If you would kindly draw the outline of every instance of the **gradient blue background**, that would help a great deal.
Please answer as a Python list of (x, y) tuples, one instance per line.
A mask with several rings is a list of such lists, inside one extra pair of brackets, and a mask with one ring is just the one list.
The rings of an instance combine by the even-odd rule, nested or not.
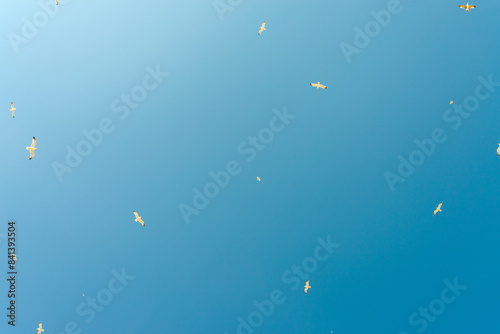
[[(498, 41), (500, 5), (493, 1), (478, 1), (469, 14), (457, 7), (461, 2), (401, 1), (402, 11), (348, 64), (339, 47), (340, 42), (353, 43), (355, 25), (362, 28), (372, 19), (369, 11), (387, 9), (387, 1), (244, 1), (220, 20), (210, 0), (159, 1), (60, 1), (59, 12), (16, 54), (7, 37), (11, 31), (20, 35), (23, 17), (30, 18), (41, 9), (37, 1), (5, 1), (0, 2), (1, 112), (0, 234), (6, 232), (8, 219), (18, 221), (18, 317), (15, 329), (6, 324), (7, 288), (5, 278), (0, 285), (1, 333), (32, 333), (42, 320), (46, 334), (63, 332), (66, 322), (75, 321), (85, 333), (236, 333), (238, 315), (245, 318), (255, 309), (252, 302), (267, 299), (274, 288), (285, 292), (286, 300), (254, 333), (418, 333), (408, 322), (408, 316), (440, 295), (445, 278), (469, 286), (424, 332), (429, 333), (499, 333), (498, 268), (500, 158), (495, 154), (500, 138), (500, 87), (455, 131), (442, 119), (451, 99), (458, 103), (473, 93), (480, 75), (500, 81), (500, 46)], [(191, 203), (194, 187), (202, 188), (209, 180), (208, 172), (222, 170), (230, 159), (240, 161), (243, 171), (187, 225), (179, 212), (179, 203)], [(407, 157), (416, 147), (413, 140), (428, 138), (435, 128), (443, 128), (449, 138), (392, 193), (383, 176), (385, 171), (396, 172), (399, 154)], [(281, 279), (283, 272), (313, 254), (317, 238), (329, 236), (341, 245), (310, 277), (312, 289), (306, 297), (301, 290), (293, 291)], [(84, 138), (81, 131), (96, 128), (102, 118), (110, 118), (116, 128), (60, 183), (50, 164), (65, 161), (67, 144), (74, 148)], [(75, 312), (78, 305), (107, 286), (112, 270), (123, 268), (136, 277), (89, 325)], [(122, 121), (111, 110), (111, 102), (141, 83), (147, 68), (158, 65), (171, 75)], [(268, 126), (274, 108), (284, 108), (297, 117), (249, 164), (237, 151), (238, 144)], [(35, 135), (38, 141), (35, 159), (29, 161), (27, 147)], [(133, 220), (132, 210), (138, 211), (146, 223), (145, 229)], [(4, 239), (1, 246), (3, 273), (7, 271)], [(319, 81), (329, 87), (319, 91), (308, 84)], [(443, 200), (443, 211), (433, 218), (432, 211)], [(268, 27), (260, 37), (256, 33), (265, 19)], [(17, 109), (15, 120), (8, 111), (13, 100)]]

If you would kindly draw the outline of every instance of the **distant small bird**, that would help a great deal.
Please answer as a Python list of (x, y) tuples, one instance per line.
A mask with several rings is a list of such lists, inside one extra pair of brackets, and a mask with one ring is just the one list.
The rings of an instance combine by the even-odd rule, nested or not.
[(35, 146), (36, 144), (36, 140), (34, 136), (32, 142), (31, 146), (25, 148), (30, 151), (30, 155), (29, 160), (31, 160), (34, 156), (34, 150), (36, 150)]
[(454, 101), (450, 101), (450, 105), (453, 104)]
[(305, 289), (304, 290), (305, 294), (307, 294), (307, 290), (311, 288), (311, 286), (309, 284), (309, 279), (306, 283), (305, 287), (304, 285)]
[(262, 35), (261, 34), (265, 29), (266, 31), (265, 26), (266, 22), (265, 20), (260, 28), (258, 35)]
[(17, 263), (17, 258), (15, 254), (12, 252), (10, 252), (13, 257), (13, 258)]
[(38, 329), (37, 327), (38, 333), (36, 334), (41, 334), (42, 331), (43, 333), (44, 329), (42, 329), (42, 322), (40, 322), (39, 325)]
[(442, 210), (441, 211), (441, 207), (443, 203), (442, 201), (435, 210), (433, 214), (434, 216), (437, 212), (441, 212)]
[(500, 156), (500, 143), (498, 144), (499, 146), (497, 149), (497, 156)]
[(459, 8), (465, 9), (468, 13), (469, 9), (473, 8), (477, 8), (476, 7), (475, 5), (469, 5), (468, 3), (465, 5), (459, 5)]
[(260, 177), (257, 176), (257, 180), (260, 182), (261, 181)]
[(85, 297), (85, 294), (81, 293), (83, 294), (81, 295)]
[(145, 224), (139, 215), (136, 211), (133, 211), (133, 214), (134, 212), (136, 218), (135, 221), (137, 222), (139, 222), (143, 225), (141, 226), (145, 226)]
[(16, 107), (15, 109), (12, 101), (11, 103), (11, 107), (10, 111), (12, 112), (12, 116), (13, 118), (15, 117), (15, 113)]
[(320, 82), (316, 83), (318, 84), (314, 83), (310, 83), (310, 86), (316, 87), (317, 89), (321, 88), (323, 89), (327, 89), (327, 87), (323, 85), (320, 84)]

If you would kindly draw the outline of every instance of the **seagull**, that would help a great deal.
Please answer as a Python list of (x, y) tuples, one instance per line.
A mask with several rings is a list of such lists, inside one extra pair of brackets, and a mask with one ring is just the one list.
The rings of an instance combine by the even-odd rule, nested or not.
[(499, 142), (499, 147), (497, 149), (497, 155), (500, 156), (500, 144)]
[(323, 85), (319, 84), (321, 83), (319, 81), (316, 85), (316, 83), (310, 83), (310, 85), (317, 88), (317, 89), (321, 88), (323, 89), (327, 89), (327, 87)]
[(469, 9), (473, 8), (477, 8), (476, 7), (475, 5), (469, 5), (468, 3), (465, 5), (459, 5), (459, 8), (467, 9), (466, 10), (468, 13)]
[(266, 31), (265, 27), (266, 21), (264, 21), (259, 31), (258, 35), (262, 35), (261, 34), (265, 29)]
[(312, 287), (309, 285), (309, 279), (306, 283), (305, 287), (304, 285), (305, 289), (304, 290), (305, 294), (307, 294), (307, 290)]
[(86, 295), (82, 293), (82, 296), (84, 296)]
[(41, 334), (42, 331), (43, 333), (44, 329), (42, 329), (42, 322), (40, 322), (39, 325), (38, 329), (37, 327), (38, 333), (36, 334)]
[(136, 218), (135, 221), (137, 222), (139, 222), (143, 225), (141, 226), (145, 226), (145, 224), (139, 215), (136, 211), (133, 211), (133, 214), (134, 212)]
[(11, 107), (10, 111), (12, 112), (12, 116), (14, 119), (15, 113), (16, 107), (15, 109), (12, 101), (11, 103)]
[(10, 252), (13, 257), (13, 258), (17, 263), (17, 258), (15, 254), (12, 252)]
[(434, 216), (437, 212), (441, 212), (442, 210), (441, 211), (441, 207), (443, 203), (442, 201), (435, 210), (433, 214)]
[(34, 136), (33, 139), (31, 146), (25, 148), (30, 151), (30, 155), (29, 160), (31, 160), (34, 156), (34, 150), (36, 150), (35, 146), (36, 144), (36, 140)]
[(450, 101), (449, 105), (450, 103), (450, 105), (453, 104), (454, 101)]
[[(257, 180), (260, 182), (261, 181), (260, 177), (257, 176)], [(499, 149), (500, 149), (500, 148), (499, 147)]]

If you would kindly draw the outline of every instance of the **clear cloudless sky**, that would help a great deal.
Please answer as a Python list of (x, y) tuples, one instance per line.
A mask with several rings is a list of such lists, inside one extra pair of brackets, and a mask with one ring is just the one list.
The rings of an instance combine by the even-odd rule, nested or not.
[[(0, 233), (6, 233), (8, 220), (16, 220), (17, 288), (15, 329), (7, 324), (7, 239), (1, 239), (0, 333), (33, 333), (41, 320), (46, 333), (216, 333), (237, 333), (238, 317), (246, 319), (256, 308), (253, 302), (267, 300), (274, 289), (282, 290), (284, 299), (253, 333), (363, 334), (368, 333), (500, 333), (498, 246), (500, 235), (500, 160), (495, 152), (500, 141), (500, 85), (456, 128), (457, 123), (444, 120), (453, 99), (458, 106), (475, 93), (479, 75), (500, 82), (499, 1), (477, 1), (469, 13), (458, 7), (462, 0), (434, 2), (402, 0), (397, 14), (348, 63), (339, 45), (344, 42), (354, 46), (355, 30), (374, 20), (370, 12), (387, 9), (388, 1), (274, 0), (235, 1), (220, 19), (211, 0), (96, 1), (61, 0), (57, 11), (15, 50), (8, 36), (21, 35), (25, 22), (43, 18), (39, 1), (0, 1)], [(201, 190), (211, 179), (208, 173), (221, 171), (234, 159), (242, 170), (187, 224), (180, 211), (180, 204), (193, 205), (194, 187)], [(414, 141), (427, 139), (435, 129), (442, 129), (446, 138), (404, 182), (397, 183), (392, 192), (383, 173), (398, 173), (399, 155), (406, 159), (418, 148)], [(342, 245), (308, 274), (312, 288), (304, 295), (302, 278), (298, 290), (281, 275), (313, 254), (320, 237)], [(86, 138), (82, 132), (96, 129), (104, 118), (110, 120), (113, 130), (59, 182), (53, 163), (66, 164), (67, 147), (74, 149)], [(237, 147), (269, 126), (275, 110), (284, 111), (295, 116), (251, 161)], [(143, 78), (157, 68), (170, 74), (122, 119), (113, 102), (143, 83)], [(102, 302), (114, 271), (123, 272), (135, 278), (90, 320), (87, 302), (99, 295)], [(455, 280), (466, 289), (440, 311), (441, 291)], [(427, 320), (417, 313), (431, 303), (440, 313)], [(27, 147), (34, 135), (38, 142), (35, 157), (29, 162)], [(134, 221), (133, 209), (139, 212), (147, 227)], [(310, 88), (309, 83), (320, 81), (327, 89)], [(10, 101), (17, 107), (15, 120), (10, 116)], [(439, 202), (444, 202), (441, 213), (431, 215)], [(258, 29), (266, 19), (266, 29), (259, 37)], [(417, 324), (408, 321), (415, 311)]]

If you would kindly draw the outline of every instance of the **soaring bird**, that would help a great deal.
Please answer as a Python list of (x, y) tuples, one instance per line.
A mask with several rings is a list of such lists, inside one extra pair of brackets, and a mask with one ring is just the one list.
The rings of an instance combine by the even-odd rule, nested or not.
[(260, 177), (257, 176), (257, 180), (260, 182), (261, 181)]
[(500, 156), (500, 144), (499, 142), (499, 147), (497, 149), (497, 155)]
[(36, 334), (41, 334), (42, 331), (43, 333), (44, 329), (42, 329), (42, 322), (40, 322), (39, 325), (38, 329), (37, 327), (38, 333)]
[(453, 104), (454, 101), (450, 101), (449, 105), (450, 103), (450, 105)]
[(15, 117), (15, 113), (16, 107), (15, 109), (12, 101), (11, 103), (11, 107), (10, 111), (12, 112), (12, 116), (13, 118)]
[(469, 5), (468, 3), (465, 5), (459, 5), (459, 8), (465, 9), (468, 13), (469, 9), (473, 8), (477, 8), (476, 7), (475, 5)]
[(141, 226), (145, 226), (145, 224), (139, 215), (136, 211), (133, 211), (133, 214), (134, 212), (136, 218), (135, 221), (137, 222), (139, 222), (143, 225)]
[(31, 160), (34, 156), (34, 150), (36, 150), (35, 146), (36, 144), (36, 140), (34, 136), (33, 139), (31, 146), (25, 148), (30, 151), (30, 155), (29, 160)]
[(311, 286), (309, 284), (309, 279), (306, 283), (305, 287), (304, 285), (305, 289), (304, 290), (305, 294), (307, 294), (307, 290), (311, 288)]
[(13, 258), (17, 263), (17, 258), (15, 254), (12, 252), (10, 252), (13, 257)]
[(314, 83), (310, 83), (310, 86), (316, 87), (317, 89), (321, 88), (323, 89), (327, 89), (327, 87), (323, 85), (320, 84), (320, 82), (316, 83), (318, 84)]
[(437, 212), (441, 212), (442, 210), (441, 211), (441, 207), (443, 203), (442, 201), (435, 210), (433, 214), (434, 216)]
[(262, 35), (261, 34), (265, 29), (266, 31), (265, 26), (266, 22), (265, 20), (260, 28), (258, 35)]

